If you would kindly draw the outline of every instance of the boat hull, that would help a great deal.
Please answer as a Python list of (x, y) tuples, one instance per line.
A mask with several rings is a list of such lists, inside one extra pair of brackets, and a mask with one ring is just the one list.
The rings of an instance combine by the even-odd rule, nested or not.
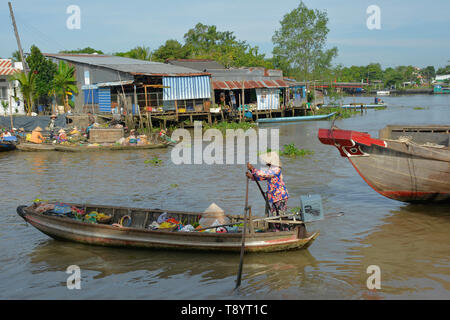
[(6, 143), (0, 142), (0, 152), (8, 151), (12, 151), (12, 150), (16, 149), (16, 145), (11, 143)]
[(427, 147), (405, 141), (383, 140), (371, 138), (369, 134), (345, 130), (333, 130), (319, 129), (319, 140), (325, 144), (334, 145), (340, 152), (342, 156), (347, 158), (366, 183), (376, 191), (386, 197), (403, 202), (450, 202), (450, 149), (446, 148)]
[(273, 118), (269, 118), (259, 119), (258, 118), (257, 123), (268, 123), (289, 122), (305, 121), (318, 120), (322, 120), (330, 118), (336, 114), (336, 112), (332, 112), (332, 113), (325, 115), (307, 116), (289, 117)]
[(21, 143), (17, 145), (17, 149), (21, 151), (33, 152), (46, 151), (51, 151), (55, 150), (55, 146), (53, 145), (47, 144), (43, 144), (25, 143)]
[(107, 146), (91, 147), (85, 146), (87, 147), (79, 147), (59, 145), (55, 146), (55, 151), (66, 152), (84, 152), (107, 151), (114, 151), (143, 150), (163, 148), (166, 148), (170, 145), (166, 143), (159, 144), (154, 144), (138, 146)]
[[(33, 212), (25, 206), (17, 207), (17, 213), (26, 221), (45, 234), (55, 239), (100, 246), (135, 248), (184, 250), (217, 251), (240, 252), (242, 235), (238, 233), (179, 232), (153, 230), (138, 228), (119, 227), (81, 222), (68, 218), (53, 217)], [(282, 232), (271, 232), (247, 234), (245, 246), (245, 252), (273, 252), (307, 248), (318, 236), (319, 232), (300, 238), (299, 231), (284, 231)]]

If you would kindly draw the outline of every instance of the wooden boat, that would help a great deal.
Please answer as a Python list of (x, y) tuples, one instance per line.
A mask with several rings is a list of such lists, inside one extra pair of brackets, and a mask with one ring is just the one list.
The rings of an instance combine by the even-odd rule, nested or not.
[(339, 105), (323, 105), (319, 108), (334, 108), (353, 109), (361, 109), (361, 105), (363, 109), (372, 109), (383, 108), (387, 108), (387, 104), (385, 103), (372, 104), (356, 103), (352, 103), (350, 104), (346, 104), (341, 106)]
[[(104, 213), (113, 216), (109, 224), (90, 223), (76, 220), (69, 217), (54, 216), (37, 212), (38, 205), (34, 204), (30, 206), (19, 206), (16, 211), (25, 221), (52, 238), (94, 245), (121, 247), (148, 248), (155, 248), (185, 250), (223, 251), (240, 252), (242, 236), (241, 232), (233, 233), (167, 231), (148, 229), (149, 225), (165, 212), (171, 217), (186, 224), (192, 224), (199, 221), (202, 213), (194, 212), (167, 211), (156, 209), (148, 209), (106, 206), (68, 204), (88, 212), (95, 211)], [(267, 222), (261, 221), (257, 222), (254, 218), (250, 224), (250, 232), (246, 234), (245, 252), (272, 252), (307, 248), (318, 237), (319, 231), (308, 235), (305, 225), (298, 220), (294, 231), (267, 232)], [(127, 228), (116, 225), (126, 216), (131, 217), (131, 223)], [(241, 223), (244, 219), (240, 216), (226, 215), (234, 223)], [(263, 232), (257, 232), (259, 228)]]
[(383, 108), (387, 108), (387, 104), (386, 103), (370, 104), (355, 104), (354, 103), (350, 104), (342, 105), (341, 108), (348, 109), (357, 109), (362, 107), (364, 109)]
[(55, 146), (52, 144), (43, 144), (25, 143), (21, 143), (17, 145), (17, 149), (21, 151), (33, 152), (44, 151), (51, 151), (55, 150)]
[(267, 118), (259, 119), (255, 122), (260, 123), (268, 123), (289, 122), (305, 121), (318, 120), (324, 120), (330, 118), (336, 114), (336, 112), (332, 112), (332, 113), (324, 115), (304, 116), (291, 117), (271, 118)]
[(55, 147), (55, 151), (66, 152), (81, 152), (104, 151), (113, 151), (136, 150), (142, 150), (162, 148), (167, 148), (169, 145), (169, 143), (159, 143), (157, 144), (140, 145), (132, 146), (113, 145), (107, 146), (79, 146), (57, 145)]
[(377, 95), (386, 96), (386, 95), (390, 95), (390, 91), (377, 91)]
[(15, 149), (16, 149), (17, 142), (17, 138), (15, 136), (12, 136), (8, 137), (0, 138), (0, 152), (7, 151), (11, 151)]
[(6, 142), (0, 141), (0, 152), (7, 151), (11, 151), (15, 149), (16, 149), (16, 145), (15, 144), (10, 142)]
[(342, 157), (346, 157), (368, 185), (381, 194), (392, 199), (407, 202), (450, 202), (450, 147), (449, 143), (450, 131), (450, 126), (388, 126), (380, 130), (380, 139), (373, 138), (367, 133), (337, 129), (319, 129), (318, 138), (324, 144), (335, 146), (339, 151)]

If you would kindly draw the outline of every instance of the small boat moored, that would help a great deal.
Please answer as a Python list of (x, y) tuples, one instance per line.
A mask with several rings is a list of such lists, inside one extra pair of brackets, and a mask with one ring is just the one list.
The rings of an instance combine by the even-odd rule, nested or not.
[(272, 118), (267, 118), (259, 119), (255, 122), (260, 123), (268, 123), (289, 122), (305, 121), (318, 120), (323, 120), (328, 119), (335, 115), (336, 113), (337, 112), (332, 112), (332, 113), (324, 115), (303, 116), (290, 117)]
[(0, 138), (0, 152), (3, 151), (11, 151), (16, 149), (17, 143), (17, 138), (14, 136), (8, 136), (10, 137), (6, 137)]
[[(16, 211), (25, 221), (52, 238), (94, 245), (121, 247), (171, 249), (182, 250), (225, 251), (240, 252), (242, 243), (242, 228), (243, 216), (225, 215), (232, 223), (204, 228), (200, 226), (194, 227), (200, 220), (203, 213), (195, 212), (166, 211), (158, 209), (148, 209), (106, 206), (36, 202), (30, 206), (19, 206)], [(301, 221), (288, 219), (284, 216), (277, 219), (275, 223), (288, 223), (292, 226), (290, 231), (273, 232), (267, 228), (270, 221), (274, 221), (274, 217), (266, 218), (249, 217), (247, 225), (249, 226), (245, 242), (245, 252), (272, 252), (307, 248), (319, 235), (318, 231), (310, 234), (306, 232), (306, 225)]]

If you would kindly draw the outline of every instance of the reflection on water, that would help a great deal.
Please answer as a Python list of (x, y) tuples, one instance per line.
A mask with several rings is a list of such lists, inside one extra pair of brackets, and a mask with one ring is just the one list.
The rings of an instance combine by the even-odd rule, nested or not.
[[(15, 213), (15, 208), (36, 198), (100, 204), (195, 211), (202, 211), (214, 201), (228, 213), (243, 214), (245, 188), (244, 165), (173, 165), (170, 160), (170, 149), (129, 152), (68, 153), (48, 152), (27, 153), (23, 152), (0, 153), (0, 177), (5, 187), (2, 191), (0, 221), (0, 298), (125, 299), (335, 299), (450, 298), (450, 261), (448, 257), (450, 210), (449, 206), (408, 205), (382, 197), (365, 184), (346, 159), (340, 157), (336, 149), (320, 144), (317, 138), (317, 129), (331, 125), (327, 121), (275, 125), (280, 129), (280, 145), (293, 143), (299, 148), (314, 150), (314, 155), (305, 158), (283, 159), (283, 172), (290, 196), (289, 207), (298, 206), (300, 194), (318, 194), (322, 196), (326, 219), (307, 226), (309, 231), (320, 229), (321, 235), (307, 251), (245, 255), (242, 288), (233, 292), (239, 259), (239, 255), (227, 254), (105, 248), (55, 241), (24, 223)], [(374, 135), (388, 123), (414, 123), (448, 124), (450, 96), (415, 96), (411, 97), (385, 97), (390, 108), (380, 111), (372, 110), (352, 118), (335, 121), (338, 127), (366, 131)], [(82, 272), (82, 290), (69, 290), (65, 287), (67, 266), (80, 265)], [(375, 293), (367, 290), (368, 265), (380, 265), (382, 289)], [(265, 207), (256, 185), (251, 185), (248, 200), (255, 214), (261, 214)], [(145, 161), (156, 156), (163, 161), (160, 166), (153, 166)], [(369, 98), (349, 98), (347, 102), (370, 102)], [(415, 110), (418, 105), (428, 109)]]

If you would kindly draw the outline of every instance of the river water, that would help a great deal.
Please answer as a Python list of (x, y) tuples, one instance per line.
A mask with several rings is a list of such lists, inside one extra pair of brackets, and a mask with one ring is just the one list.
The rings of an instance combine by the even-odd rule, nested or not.
[[(68, 202), (203, 211), (214, 201), (228, 213), (243, 214), (245, 190), (244, 165), (174, 165), (171, 161), (171, 149), (133, 152), (75, 153), (43, 152), (38, 153), (12, 152), (0, 154), (0, 178), (3, 185), (0, 203), (0, 299), (390, 299), (450, 299), (450, 206), (411, 205), (384, 198), (369, 187), (346, 159), (340, 157), (335, 148), (321, 144), (317, 138), (317, 129), (330, 127), (329, 120), (269, 126), (280, 129), (280, 145), (293, 143), (299, 148), (313, 150), (315, 155), (293, 159), (282, 158), (284, 177), (290, 194), (289, 207), (299, 206), (300, 194), (321, 194), (326, 219), (308, 225), (308, 231), (320, 230), (321, 234), (309, 249), (301, 251), (245, 255), (241, 289), (233, 292), (239, 260), (239, 254), (228, 254), (134, 250), (98, 247), (55, 241), (25, 223), (15, 212), (17, 205), (28, 204), (35, 198), (60, 200)], [(341, 128), (365, 131), (377, 136), (378, 130), (389, 124), (450, 124), (450, 95), (416, 95), (383, 98), (390, 106), (385, 110), (370, 110), (347, 119), (337, 120), (336, 125)], [(66, 270), (71, 264), (81, 267), (81, 290), (68, 290)], [(379, 266), (381, 273), (381, 289), (376, 291), (367, 289), (367, 268), (372, 265)], [(262, 212), (264, 205), (256, 185), (251, 184), (249, 200), (254, 212)], [(374, 98), (350, 97), (345, 102), (372, 102)], [(162, 160), (161, 166), (152, 166), (147, 160), (157, 157)]]

